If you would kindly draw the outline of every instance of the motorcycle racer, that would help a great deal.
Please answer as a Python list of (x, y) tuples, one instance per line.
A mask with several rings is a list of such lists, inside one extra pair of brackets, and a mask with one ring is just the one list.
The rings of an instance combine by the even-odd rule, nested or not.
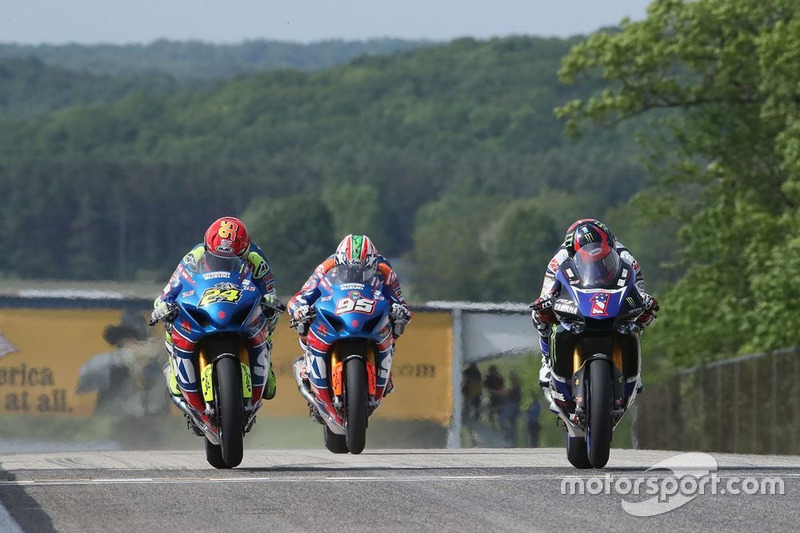
[[(405, 325), (410, 321), (412, 314), (403, 296), (397, 276), (390, 264), (377, 250), (370, 238), (366, 235), (350, 234), (342, 239), (334, 253), (317, 266), (312, 274), (297, 294), (289, 300), (287, 307), (295, 327), (300, 335), (300, 342), (305, 358), (304, 374), (311, 367), (312, 357), (324, 357), (330, 347), (309, 332), (309, 327), (315, 316), (315, 304), (321, 294), (319, 285), (326, 273), (336, 266), (342, 265), (365, 269), (371, 276), (363, 281), (392, 303), (391, 317), (392, 325), (392, 334), (378, 346), (379, 354), (383, 355), (394, 350), (396, 340), (403, 333)], [(387, 393), (393, 389), (391, 375), (388, 379)], [(319, 376), (324, 380), (326, 376)]]
[[(590, 244), (600, 243), (591, 247), (601, 253), (595, 258), (600, 260), (612, 249), (616, 251), (622, 260), (631, 266), (636, 276), (636, 286), (645, 305), (645, 310), (635, 321), (641, 327), (649, 326), (656, 317), (656, 313), (659, 309), (658, 301), (644, 290), (644, 276), (637, 261), (627, 248), (619, 241), (605, 224), (595, 219), (579, 219), (569, 226), (565, 238), (548, 264), (539, 297), (531, 305), (533, 323), (540, 335), (540, 347), (542, 354), (539, 382), (547, 397), (550, 385), (550, 335), (552, 326), (558, 322), (553, 308), (556, 275), (562, 263), (578, 254)], [(637, 385), (637, 391), (642, 392), (641, 380)]]
[[(176, 376), (174, 366), (171, 362), (176, 349), (174, 337), (181, 334), (171, 326), (176, 314), (174, 306), (176, 298), (184, 289), (184, 283), (193, 284), (191, 274), (202, 261), (212, 267), (215, 260), (237, 256), (248, 263), (252, 270), (253, 283), (261, 294), (261, 306), (269, 333), (266, 339), (260, 334), (251, 339), (254, 348), (261, 348), (263, 343), (269, 343), (267, 349), (271, 350), (271, 335), (277, 323), (280, 314), (285, 308), (276, 295), (274, 277), (264, 252), (251, 240), (245, 224), (237, 218), (230, 216), (224, 216), (213, 222), (205, 232), (204, 240), (189, 251), (177, 266), (161, 294), (154, 300), (153, 321), (164, 320), (166, 332), (165, 344), (169, 357), (169, 390), (172, 395), (181, 396), (181, 391), (178, 385), (178, 377), (187, 384), (188, 390), (197, 390), (197, 382), (189, 383), (186, 375)], [(270, 362), (268, 377), (263, 397), (268, 400), (275, 396), (276, 388), (276, 379)]]

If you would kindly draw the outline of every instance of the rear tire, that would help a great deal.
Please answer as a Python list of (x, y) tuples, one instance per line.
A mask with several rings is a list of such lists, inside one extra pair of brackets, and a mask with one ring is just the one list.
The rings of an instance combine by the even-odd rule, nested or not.
[(339, 435), (333, 432), (325, 425), (323, 428), (323, 435), (325, 447), (334, 454), (341, 454), (348, 453), (348, 449), (345, 435)]
[(567, 457), (570, 463), (575, 467), (581, 469), (588, 469), (592, 467), (587, 454), (587, 448), (586, 439), (582, 437), (571, 437), (568, 433), (566, 446), (567, 452)]
[(366, 439), (367, 415), (367, 378), (364, 360), (354, 357), (346, 361), (345, 372), (346, 387), (344, 391), (346, 414), (345, 422), (346, 430), (346, 445), (351, 454), (359, 454), (364, 450)]
[(215, 395), (219, 425), (222, 457), (228, 468), (236, 467), (241, 463), (243, 456), (243, 396), (240, 381), (241, 372), (238, 360), (225, 356), (216, 363), (216, 369)]
[(589, 460), (593, 468), (602, 468), (607, 464), (610, 453), (610, 446), (612, 435), (612, 384), (611, 363), (606, 360), (599, 359), (591, 362), (589, 370), (589, 418), (587, 430), (587, 447)]
[(228, 468), (222, 456), (221, 446), (213, 444), (205, 437), (205, 444), (206, 458), (208, 463), (215, 468), (220, 469), (224, 469)]

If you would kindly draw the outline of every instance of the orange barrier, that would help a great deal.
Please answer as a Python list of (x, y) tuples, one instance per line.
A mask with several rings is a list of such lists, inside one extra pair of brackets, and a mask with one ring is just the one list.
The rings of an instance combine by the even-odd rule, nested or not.
[[(103, 332), (107, 327), (120, 322), (122, 311), (108, 309), (0, 309), (0, 414), (56, 414), (88, 416), (95, 412), (97, 393), (77, 393), (81, 368), (97, 354), (113, 352), (112, 356), (131, 358), (131, 354), (150, 360), (160, 357), (166, 363), (166, 354), (158, 340), (139, 344), (139, 349), (130, 349), (123, 355), (103, 339)], [(418, 311), (398, 343), (393, 362), (394, 390), (385, 400), (374, 416), (384, 418), (429, 420), (445, 425), (449, 424), (452, 408), (452, 344), (451, 315), (449, 311)], [(300, 352), (296, 334), (283, 317), (274, 335), (273, 363), (278, 381), (278, 394), (261, 411), (262, 416), (303, 416), (308, 414), (308, 408), (298, 392), (291, 371), (291, 364)], [(163, 327), (159, 325), (150, 332), (157, 339), (163, 338)], [(142, 311), (142, 321), (150, 314)]]

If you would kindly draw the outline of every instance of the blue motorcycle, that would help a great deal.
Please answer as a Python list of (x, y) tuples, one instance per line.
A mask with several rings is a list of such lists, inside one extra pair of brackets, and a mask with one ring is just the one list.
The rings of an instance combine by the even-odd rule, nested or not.
[(368, 418), (380, 404), (387, 390), (391, 368), (391, 358), (392, 326), (390, 318), (391, 304), (370, 283), (373, 274), (366, 270), (342, 265), (335, 267), (324, 276), (319, 285), (321, 294), (315, 305), (315, 315), (310, 325), (293, 324), (305, 334), (311, 356), (304, 369), (303, 355), (293, 365), (294, 374), (301, 394), (310, 406), (312, 417), (323, 426), (323, 435), (326, 448), (334, 453), (361, 453), (365, 447)]
[[(251, 266), (237, 257), (221, 258), (207, 253), (191, 268), (184, 268), (180, 274), (183, 288), (168, 316), (152, 321), (151, 325), (162, 319), (170, 320), (167, 330), (173, 341), (171, 365), (182, 396), (171, 396), (173, 403), (186, 415), (190, 431), (205, 438), (206, 458), (214, 468), (232, 468), (239, 465), (243, 457), (243, 438), (255, 422), (256, 413), (261, 406), (269, 374), (271, 351), (271, 334), (261, 304), (261, 293), (253, 283)], [(169, 366), (164, 371), (165, 378), (169, 379)]]
[(589, 245), (572, 259), (564, 262), (557, 273), (553, 293), (553, 309), (559, 321), (552, 329), (550, 341), (551, 379), (550, 389), (543, 389), (558, 409), (557, 416), (565, 423), (567, 431), (567, 458), (576, 468), (603, 468), (608, 461), (613, 430), (634, 401), (641, 368), (640, 341), (641, 328), (634, 322), (645, 309), (643, 300), (635, 285), (636, 276), (632, 267), (624, 262), (613, 249), (600, 260), (586, 260), (600, 255), (599, 245)]

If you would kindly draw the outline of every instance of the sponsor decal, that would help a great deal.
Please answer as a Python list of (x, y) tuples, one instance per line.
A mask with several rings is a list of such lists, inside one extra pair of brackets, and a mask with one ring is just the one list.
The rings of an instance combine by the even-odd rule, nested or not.
[(363, 290), (365, 287), (365, 285), (360, 283), (346, 283), (348, 284), (343, 284), (338, 287), (342, 290)]
[(558, 271), (560, 264), (556, 258), (553, 258), (548, 265), (548, 270), (549, 270), (554, 273)]
[(599, 292), (593, 295), (591, 299), (592, 305), (590, 315), (594, 316), (598, 316), (607, 315), (607, 311), (609, 300), (609, 293)]
[(194, 295), (195, 294), (195, 290), (191, 290), (183, 292), (182, 292), (180, 296), (182, 298), (187, 298)]
[(191, 252), (184, 257), (184, 262), (189, 269), (197, 271), (197, 265), (195, 256)]
[(256, 268), (256, 273), (255, 271), (254, 278), (259, 279), (263, 277), (267, 274), (269, 270), (269, 266), (267, 265), (266, 261), (262, 261)]
[(554, 310), (557, 312), (576, 315), (578, 314), (578, 307), (573, 302), (564, 300), (557, 300), (554, 306)]
[(219, 272), (212, 272), (204, 274), (203, 277), (204, 280), (219, 278), (226, 278), (230, 277), (230, 272), (221, 271)]

